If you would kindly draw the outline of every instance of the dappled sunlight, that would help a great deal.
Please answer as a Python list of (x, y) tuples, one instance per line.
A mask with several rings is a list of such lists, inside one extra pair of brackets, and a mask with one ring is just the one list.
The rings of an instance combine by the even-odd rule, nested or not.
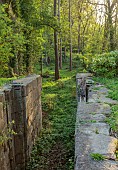
[(45, 82), (43, 82), (43, 88), (49, 87), (53, 87), (56, 86), (56, 82), (54, 81), (47, 82), (49, 81)]
[(59, 81), (58, 79), (58, 83), (60, 81), (64, 82), (70, 80), (72, 78), (70, 77), (65, 77), (67, 78), (61, 78)]
[(55, 99), (53, 98), (57, 97), (57, 94), (53, 94), (49, 93), (45, 95), (45, 98), (48, 99)]

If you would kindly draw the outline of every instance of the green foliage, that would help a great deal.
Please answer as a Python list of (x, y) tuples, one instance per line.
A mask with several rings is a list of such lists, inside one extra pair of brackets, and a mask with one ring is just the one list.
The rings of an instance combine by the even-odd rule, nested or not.
[(95, 132), (97, 134), (99, 134), (99, 131), (96, 127)]
[(6, 128), (2, 131), (0, 133), (0, 145), (4, 144), (4, 143), (10, 139), (13, 139), (11, 137), (12, 135), (16, 135), (17, 133), (16, 134), (12, 128), (15, 122), (13, 121), (9, 122), (9, 123)]
[(114, 77), (116, 78), (112, 78), (98, 77), (94, 77), (94, 80), (98, 82), (102, 82), (101, 83), (106, 85), (106, 86), (109, 90), (109, 92), (108, 97), (109, 97), (115, 100), (118, 100), (118, 90), (117, 92), (118, 88), (118, 78)]
[[(72, 170), (74, 169), (74, 142), (75, 120), (75, 116), (77, 104), (76, 101), (76, 97), (77, 96), (73, 95), (73, 90), (75, 94), (75, 79), (71, 76), (76, 73), (73, 72), (69, 72), (65, 70), (61, 70), (61, 76), (62, 78), (58, 81), (57, 82), (53, 81), (53, 77), (47, 81), (47, 79), (43, 78), (43, 82), (42, 103), (43, 111), (44, 115), (46, 115), (43, 119), (43, 130), (41, 135), (38, 139), (34, 148), (32, 152), (32, 156), (30, 161), (28, 165), (28, 169), (45, 169), (49, 170), (51, 168), (57, 169)], [(51, 73), (51, 70), (47, 72)]]
[(113, 52), (100, 54), (93, 55), (89, 53), (88, 53), (84, 55), (75, 53), (73, 56), (73, 61), (74, 65), (75, 65), (77, 66), (73, 68), (79, 67), (78, 68), (80, 67), (83, 68), (82, 71), (83, 72), (87, 72), (91, 71), (92, 72), (96, 75), (98, 76), (113, 77), (118, 75), (118, 51), (111, 51)]
[(0, 87), (7, 83), (9, 83), (15, 79), (17, 79), (15, 77), (13, 78), (0, 78)]
[(7, 14), (5, 12), (5, 7), (7, 6), (0, 5), (0, 76), (2, 75), (4, 71), (7, 72), (8, 70), (9, 55), (10, 56), (12, 56), (11, 51), (11, 46), (12, 46), (10, 41), (12, 32), (11, 26), (10, 28), (11, 21), (7, 16)]
[(96, 75), (104, 76), (105, 75), (107, 77), (113, 77), (117, 75), (118, 73), (118, 62), (117, 64), (118, 58), (118, 51), (113, 51), (113, 52), (101, 54), (102, 55), (96, 55), (93, 59), (92, 67), (92, 71), (96, 73)]
[(118, 161), (118, 149), (115, 153), (116, 154), (116, 158)]
[(57, 19), (55, 20), (53, 16), (53, 10), (52, 12), (53, 3), (51, 2), (45, 1), (42, 5), (42, 1), (24, 1), (17, 0), (12, 2), (9, 6), (8, 4), (4, 5), (0, 4), (0, 76), (4, 76), (4, 77), (20, 75), (27, 73), (25, 72), (31, 73), (34, 69), (34, 65), (39, 62), (40, 57), (42, 57), (46, 50), (46, 56), (53, 56), (54, 52), (53, 48), (53, 30), (50, 29), (53, 28), (57, 27)]
[[(38, 0), (15, 0), (8, 4), (4, 5), (0, 4), (0, 76), (6, 76), (4, 77), (20, 75), (28, 73), (32, 73), (34, 70), (34, 65), (39, 63), (40, 58), (50, 57), (51, 61), (54, 61), (54, 43), (53, 32), (55, 28), (58, 33), (58, 38), (62, 40), (62, 50), (65, 46), (68, 52), (69, 51), (70, 43), (69, 33), (68, 10), (68, 1), (60, 1), (60, 16), (54, 17), (53, 0), (44, 0), (46, 1)], [(110, 76), (118, 74), (117, 63), (118, 60), (116, 56), (118, 51), (107, 54), (99, 55), (95, 57), (92, 56), (96, 54), (102, 53), (104, 41), (108, 42), (105, 44), (110, 44), (109, 39), (105, 40), (104, 33), (104, 25), (100, 24), (97, 22), (96, 14), (93, 9), (94, 9), (94, 5), (91, 5), (83, 1), (77, 2), (73, 0), (71, 1), (72, 21), (72, 34), (73, 50), (76, 52), (80, 51), (81, 54), (75, 54), (78, 55), (78, 64), (75, 60), (73, 63), (73, 68), (77, 68), (81, 66), (85, 69), (81, 71), (91, 70), (101, 75), (106, 74)], [(116, 34), (116, 38), (112, 37), (117, 45), (117, 32)], [(108, 46), (103, 50), (107, 51), (109, 45), (105, 45)], [(117, 30), (114, 25), (110, 27), (114, 27), (114, 31)], [(69, 66), (69, 59), (68, 64)], [(73, 59), (74, 55), (73, 53)]]
[(112, 113), (109, 118), (108, 117), (106, 121), (109, 123), (109, 124), (113, 131), (118, 134), (118, 105), (114, 106), (112, 106)]
[(90, 155), (94, 160), (99, 161), (106, 159), (104, 158), (106, 157), (98, 153), (91, 153)]
[(17, 75), (18, 73), (18, 68), (17, 68), (18, 66), (20, 70), (19, 71), (23, 69), (21, 68), (23, 63), (22, 58), (23, 53), (25, 49), (24, 46), (25, 42), (24, 37), (22, 30), (24, 26), (20, 19), (18, 17), (15, 22), (11, 20), (6, 12), (8, 5), (0, 5), (0, 64), (0, 76), (13, 76), (14, 73), (15, 71)]

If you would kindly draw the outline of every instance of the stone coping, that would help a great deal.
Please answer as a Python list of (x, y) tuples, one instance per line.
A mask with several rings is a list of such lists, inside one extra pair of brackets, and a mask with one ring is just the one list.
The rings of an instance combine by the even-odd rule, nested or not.
[[(118, 140), (114, 135), (114, 134), (111, 135), (109, 126), (106, 122), (106, 118), (111, 114), (111, 108), (110, 104), (118, 104), (118, 102), (106, 97), (108, 93), (108, 91), (104, 85), (100, 85), (100, 84), (96, 85), (93, 83), (89, 90), (88, 99), (87, 103), (84, 101), (78, 102), (77, 114), (76, 116), (75, 137), (75, 169), (73, 170), (118, 170), (118, 161), (116, 161), (116, 155), (115, 153), (117, 149), (118, 145)], [(88, 75), (92, 81), (92, 79), (91, 74), (87, 73), (78, 73), (76, 77), (76, 79), (82, 78), (83, 77), (88, 78)], [(94, 160), (91, 155), (91, 154), (95, 155), (99, 154), (105, 157), (105, 160)]]
[(21, 85), (24, 84), (22, 85), (27, 85), (28, 84), (34, 80), (35, 80), (39, 77), (42, 77), (39, 75), (30, 75), (26, 77), (21, 79), (14, 80), (12, 83), (12, 85), (19, 85), (17, 84)]
[(76, 78), (77, 79), (84, 77), (86, 78), (87, 77), (92, 77), (94, 75), (91, 73), (77, 73)]

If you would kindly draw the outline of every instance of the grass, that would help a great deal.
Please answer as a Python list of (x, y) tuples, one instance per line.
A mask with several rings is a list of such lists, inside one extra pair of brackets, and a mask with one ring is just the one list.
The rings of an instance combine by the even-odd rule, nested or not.
[(97, 134), (99, 134), (99, 131), (96, 127), (95, 132)]
[(75, 124), (75, 120), (77, 104), (76, 97), (76, 83), (75, 79), (76, 71), (69, 72), (69, 71), (65, 69), (60, 72), (60, 80), (56, 81), (52, 80), (54, 79), (52, 69), (50, 70), (46, 70), (46, 72), (48, 71), (50, 75), (49, 79), (43, 78), (42, 104), (43, 112), (43, 128), (42, 133), (39, 138), (38, 138), (35, 146), (34, 147), (32, 152), (30, 161), (27, 168), (29, 170), (50, 170), (54, 169), (59, 170), (73, 170), (74, 168), (74, 142)]
[(95, 153), (91, 153), (90, 156), (91, 156), (93, 160), (100, 161), (105, 159), (105, 156), (101, 155), (103, 154)]
[(96, 115), (96, 112), (92, 112), (89, 114)]
[(112, 113), (109, 118), (108, 117), (106, 121), (109, 123), (109, 124), (113, 131), (117, 133), (118, 135), (118, 105), (114, 105), (113, 107), (112, 105)]

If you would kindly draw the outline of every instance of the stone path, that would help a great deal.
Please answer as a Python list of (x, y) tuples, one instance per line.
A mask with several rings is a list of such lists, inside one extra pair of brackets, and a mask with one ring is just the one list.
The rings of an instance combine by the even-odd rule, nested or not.
[[(75, 142), (75, 170), (118, 170), (118, 161), (115, 161), (116, 157), (115, 152), (118, 146), (118, 140), (114, 137), (109, 135), (109, 129), (110, 129), (109, 125), (105, 122), (107, 115), (108, 117), (111, 113), (111, 109), (110, 105), (113, 104), (118, 104), (118, 101), (113, 100), (109, 98), (107, 98), (108, 93), (108, 89), (107, 89), (102, 85), (98, 84), (96, 85), (92, 85), (89, 89), (89, 93), (88, 102), (78, 102), (77, 114), (76, 119)], [(96, 161), (91, 157), (92, 153), (94, 156), (98, 154), (105, 156), (105, 160)], [(87, 76), (89, 75), (83, 74), (81, 75), (83, 76)], [(77, 79), (79, 75), (78, 73), (77, 77)]]

